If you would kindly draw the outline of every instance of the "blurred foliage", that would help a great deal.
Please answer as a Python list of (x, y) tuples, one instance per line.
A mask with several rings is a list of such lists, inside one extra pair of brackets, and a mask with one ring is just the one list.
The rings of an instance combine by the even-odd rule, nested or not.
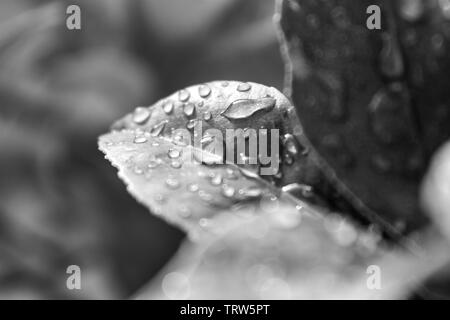
[[(281, 88), (283, 70), (275, 34), (271, 26), (273, 4), (269, 1), (253, 10), (257, 1), (190, 1), (189, 6), (180, 1), (138, 0), (60, 1), (3, 0), (0, 4), (0, 165), (0, 298), (125, 298), (149, 279), (175, 251), (183, 234), (151, 215), (124, 192), (114, 170), (106, 165), (97, 149), (96, 139), (112, 122), (136, 106), (151, 103), (158, 97), (192, 81), (204, 81), (214, 78), (238, 78), (267, 83)], [(82, 11), (82, 31), (68, 31), (65, 25), (65, 10), (68, 4), (79, 4)], [(80, 264), (83, 280), (83, 291), (68, 291), (65, 286), (67, 265)], [(241, 41), (243, 36), (255, 39), (248, 43)]]

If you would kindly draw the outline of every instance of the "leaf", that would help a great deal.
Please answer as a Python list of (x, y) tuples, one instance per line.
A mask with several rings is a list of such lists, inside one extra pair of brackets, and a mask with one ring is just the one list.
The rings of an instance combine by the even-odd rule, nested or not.
[[(360, 1), (356, 4), (345, 1), (284, 0), (278, 2), (278, 13), (287, 68), (288, 88), (306, 134), (325, 161), (322, 165), (332, 179), (342, 195), (351, 202), (359, 213), (384, 226), (405, 233), (425, 225), (428, 220), (419, 207), (418, 201), (419, 185), (429, 157), (437, 144), (449, 135), (447, 109), (444, 105), (448, 104), (447, 77), (449, 64), (445, 54), (448, 37), (444, 36), (444, 29), (448, 23), (439, 11), (435, 2), (413, 8), (415, 2), (409, 1)], [(366, 10), (369, 5), (379, 5), (382, 13), (382, 30), (368, 30), (366, 26)], [(437, 49), (429, 51), (429, 42), (433, 33)], [(413, 21), (404, 15), (421, 15)]]
[[(301, 182), (306, 185), (310, 182), (325, 181), (315, 166), (315, 153), (308, 148), (306, 140), (298, 140), (294, 134), (302, 131), (298, 126), (294, 111), (287, 99), (275, 89), (252, 83), (242, 83), (231, 81), (217, 81), (183, 89), (149, 107), (139, 107), (114, 124), (112, 133), (100, 137), (100, 148), (119, 171), (119, 175), (128, 186), (129, 192), (154, 213), (163, 215), (165, 219), (178, 225), (192, 234), (197, 234), (214, 216), (214, 212), (229, 208), (235, 204), (241, 205), (247, 201), (267, 197), (280, 197), (280, 190), (275, 187)], [(280, 140), (274, 134), (275, 144), (266, 139), (272, 154), (281, 153), (272, 159), (276, 164), (272, 167), (262, 166), (260, 160), (253, 164), (249, 163), (251, 154), (237, 155), (247, 162), (236, 165), (237, 144), (228, 150), (227, 130), (234, 129), (245, 135), (253, 128), (266, 130), (278, 129)], [(302, 193), (298, 196), (314, 200), (314, 191)], [(228, 222), (216, 223), (218, 231), (227, 229)], [(217, 147), (225, 145), (224, 150), (217, 152)], [(249, 141), (243, 136), (248, 151)], [(278, 171), (275, 167), (281, 161)], [(210, 129), (215, 129), (211, 135)]]
[[(136, 294), (135, 299), (398, 299), (408, 298), (411, 290), (417, 287), (421, 281), (440, 268), (448, 261), (448, 256), (442, 253), (449, 247), (431, 245), (423, 256), (385, 247), (379, 244), (380, 234), (361, 231), (350, 221), (339, 215), (312, 215), (305, 211), (298, 211), (286, 201), (280, 200), (260, 211), (257, 201), (239, 210), (240, 214), (252, 217), (234, 226), (211, 242), (200, 242), (194, 243), (187, 241), (181, 247), (177, 254), (158, 276)], [(370, 277), (369, 266), (381, 271), (381, 290), (371, 290), (366, 283)]]

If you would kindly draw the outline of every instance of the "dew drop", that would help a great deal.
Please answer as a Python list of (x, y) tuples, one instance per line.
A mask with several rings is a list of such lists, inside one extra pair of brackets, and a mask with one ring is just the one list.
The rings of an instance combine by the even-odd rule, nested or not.
[(257, 198), (261, 197), (263, 190), (259, 187), (249, 187), (247, 188), (239, 189), (238, 194), (245, 199), (256, 198)]
[(208, 202), (212, 201), (213, 197), (213, 196), (205, 191), (201, 190), (198, 193), (199, 196), (201, 200), (206, 201), (204, 202)]
[(220, 113), (229, 119), (245, 119), (250, 117), (256, 113), (261, 111), (262, 112), (267, 112), (273, 109), (276, 101), (272, 98), (266, 97), (267, 98), (255, 99), (240, 99), (233, 102), (228, 106), (226, 110)]
[(211, 93), (211, 90), (209, 86), (205, 84), (204, 85), (200, 85), (198, 89), (200, 97), (204, 98), (208, 97)]
[(206, 111), (203, 113), (203, 117), (205, 121), (207, 121), (211, 120), (212, 116), (210, 111)]
[(157, 124), (152, 128), (150, 132), (153, 137), (160, 136), (163, 131), (167, 122), (168, 122), (167, 120), (163, 120), (163, 121)]
[(162, 160), (158, 158), (154, 157), (152, 157), (149, 161), (148, 165), (146, 166), (151, 169), (158, 167), (162, 162)]
[(168, 153), (168, 157), (173, 159), (174, 158), (178, 158), (180, 157), (181, 153), (179, 150), (175, 149), (169, 149)]
[(134, 112), (132, 117), (133, 121), (137, 124), (143, 124), (146, 122), (147, 122), (151, 115), (151, 112), (147, 109), (149, 108), (141, 107), (137, 107)]
[(284, 137), (284, 146), (286, 150), (290, 155), (294, 156), (298, 154), (298, 151), (297, 142), (295, 138), (292, 134), (285, 134)]
[(162, 107), (164, 112), (167, 114), (173, 113), (172, 112), (174, 108), (174, 104), (173, 101), (169, 100), (165, 101)]
[(243, 82), (241, 83), (239, 83), (237, 87), (237, 91), (244, 92), (249, 91), (251, 89), (251, 85), (249, 83)]
[(184, 90), (180, 90), (178, 94), (179, 99), (181, 102), (185, 102), (189, 100), (190, 96), (190, 94), (188, 90), (182, 89)]
[(172, 168), (178, 169), (182, 167), (182, 163), (181, 162), (177, 160), (173, 160), (171, 163), (171, 167), (174, 167)]
[(189, 120), (186, 126), (187, 128), (187, 129), (191, 130), (194, 129), (195, 125), (197, 124), (198, 120), (194, 119), (190, 120)]
[(199, 223), (200, 227), (205, 228), (207, 228), (208, 227), (210, 223), (208, 219), (206, 218), (201, 218), (199, 221)]
[(229, 83), (228, 81), (224, 81), (221, 83), (222, 87), (226, 87), (230, 84)]
[(212, 185), (219, 185), (223, 182), (223, 178), (222, 175), (218, 174), (215, 174), (211, 179), (210, 181)]
[(176, 189), (180, 187), (180, 182), (175, 178), (171, 176), (169, 176), (166, 180), (165, 182), (168, 187), (172, 189)]
[(191, 183), (187, 185), (187, 190), (191, 192), (197, 192), (199, 189), (199, 185), (194, 183)]
[(193, 115), (195, 111), (195, 105), (192, 103), (186, 103), (185, 105), (184, 103), (183, 110), (184, 114), (189, 117)]
[(146, 137), (144, 136), (137, 136), (139, 137), (135, 137), (134, 142), (135, 144), (139, 144), (146, 143), (148, 141)]
[(225, 197), (229, 198), (233, 197), (235, 193), (235, 189), (233, 187), (226, 184), (223, 184), (222, 187), (222, 193)]

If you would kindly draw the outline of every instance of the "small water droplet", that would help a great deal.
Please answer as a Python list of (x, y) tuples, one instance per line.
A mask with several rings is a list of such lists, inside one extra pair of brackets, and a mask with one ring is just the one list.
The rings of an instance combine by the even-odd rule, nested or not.
[(257, 198), (261, 197), (263, 190), (259, 187), (246, 187), (248, 188), (239, 189), (238, 194), (245, 199), (253, 198)]
[(230, 186), (226, 184), (223, 184), (222, 187), (222, 193), (225, 197), (230, 198), (234, 196), (235, 192), (235, 191), (234, 187)]
[(266, 112), (270, 111), (274, 108), (275, 104), (275, 99), (266, 97), (267, 98), (255, 99), (240, 99), (233, 102), (228, 106), (226, 110), (220, 113), (229, 119), (244, 119), (248, 118), (256, 113), (261, 111)]
[(206, 202), (211, 202), (213, 198), (213, 196), (205, 191), (204, 190), (200, 190), (198, 193), (199, 196), (201, 200), (202, 200)]
[(195, 105), (192, 103), (186, 103), (185, 105), (184, 103), (183, 110), (184, 114), (189, 117), (193, 115), (195, 111)]
[(206, 218), (201, 218), (199, 221), (199, 223), (200, 227), (205, 228), (207, 228), (209, 225), (210, 224), (208, 219)]
[(222, 175), (218, 174), (216, 174), (212, 176), (210, 181), (212, 185), (220, 185), (222, 183), (223, 179)]
[(212, 117), (211, 113), (210, 111), (206, 111), (203, 113), (203, 117), (205, 121), (209, 121)]
[(183, 218), (187, 218), (191, 216), (192, 214), (191, 210), (187, 207), (186, 206), (182, 206), (178, 208), (178, 215)]
[(193, 120), (189, 120), (186, 126), (187, 128), (187, 129), (191, 130), (194, 129), (194, 128), (198, 121), (197, 119), (191, 119)]
[(168, 153), (168, 157), (171, 158), (179, 158), (181, 154), (181, 152), (179, 150), (175, 149), (171, 149), (173, 148), (169, 149)]
[(295, 138), (292, 134), (286, 134), (285, 133), (283, 142), (286, 150), (290, 155), (294, 156), (298, 154), (298, 149), (297, 142)]
[(136, 166), (133, 171), (135, 174), (139, 175), (143, 174), (143, 170), (140, 168)]
[(206, 84), (202, 85), (200, 85), (198, 89), (200, 97), (204, 98), (208, 97), (211, 93), (211, 91), (210, 87)]
[(191, 183), (187, 185), (187, 190), (191, 192), (197, 192), (199, 189), (199, 185), (194, 183)]
[(184, 90), (180, 90), (178, 94), (179, 99), (181, 102), (185, 102), (189, 100), (190, 96), (190, 94), (188, 90), (182, 89)]
[(229, 85), (228, 81), (224, 81), (221, 83), (222, 87), (227, 87)]
[(158, 158), (154, 157), (153, 156), (150, 160), (149, 158), (149, 162), (147, 166), (147, 167), (151, 169), (158, 167), (162, 162), (162, 160)]
[(172, 100), (168, 100), (164, 102), (162, 107), (164, 112), (167, 114), (173, 113), (172, 112), (174, 108), (174, 102)]
[(182, 163), (181, 162), (177, 160), (173, 160), (171, 163), (171, 167), (174, 167), (172, 168), (178, 169), (182, 167)]
[(147, 122), (151, 115), (151, 113), (148, 108), (144, 107), (137, 107), (134, 112), (132, 117), (133, 121), (137, 124), (143, 124), (146, 122)]
[(251, 85), (249, 83), (243, 82), (241, 83), (239, 83), (237, 87), (237, 91), (244, 92), (249, 91), (251, 89)]
[(156, 194), (154, 197), (155, 201), (159, 203), (164, 203), (166, 200), (167, 199), (163, 196), (165, 195), (160, 194)]
[(169, 176), (166, 180), (165, 182), (168, 187), (172, 189), (176, 189), (180, 187), (180, 182), (175, 178), (171, 176)]
[(146, 143), (148, 141), (146, 137), (144, 136), (137, 136), (136, 138), (135, 136), (134, 143), (137, 144)]
[(160, 136), (163, 131), (167, 122), (168, 122), (167, 120), (163, 120), (163, 121), (159, 123), (154, 126), (153, 127), (150, 132), (153, 137)]

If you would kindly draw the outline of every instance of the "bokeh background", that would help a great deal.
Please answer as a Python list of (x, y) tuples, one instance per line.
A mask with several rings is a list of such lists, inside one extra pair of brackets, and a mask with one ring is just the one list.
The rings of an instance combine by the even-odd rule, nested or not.
[[(173, 255), (184, 237), (183, 233), (153, 216), (127, 193), (114, 168), (109, 165), (97, 148), (97, 136), (107, 131), (112, 122), (140, 105), (148, 105), (182, 87), (207, 81), (226, 79), (259, 82), (282, 89), (284, 72), (273, 22), (274, 3), (270, 0), (89, 0), (71, 1), (1, 0), (0, 5), (0, 298), (96, 298), (127, 298), (152, 278)], [(82, 268), (83, 290), (66, 290), (66, 268), (73, 263)], [(66, 30), (66, 7), (74, 3), (81, 7), (82, 30)]]

